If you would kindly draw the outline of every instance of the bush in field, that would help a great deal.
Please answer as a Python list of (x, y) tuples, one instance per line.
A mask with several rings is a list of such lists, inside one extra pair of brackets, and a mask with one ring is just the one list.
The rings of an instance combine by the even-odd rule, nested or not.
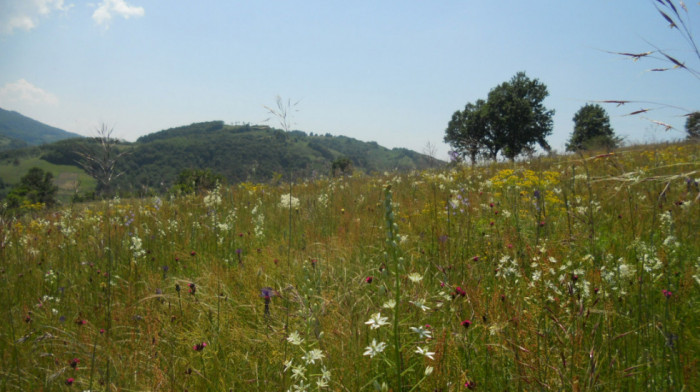
[(179, 173), (176, 182), (172, 188), (172, 192), (179, 194), (201, 193), (213, 190), (218, 186), (224, 184), (225, 182), (223, 175), (212, 172), (210, 169), (185, 169)]

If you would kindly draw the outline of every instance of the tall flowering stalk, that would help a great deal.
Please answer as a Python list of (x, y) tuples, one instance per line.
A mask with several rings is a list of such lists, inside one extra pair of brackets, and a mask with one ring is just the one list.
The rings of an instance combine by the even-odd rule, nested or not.
[(391, 184), (385, 188), (385, 219), (387, 227), (386, 237), (387, 253), (387, 258), (389, 258), (394, 268), (395, 288), (395, 301), (393, 323), (393, 333), (396, 373), (397, 390), (402, 391), (402, 369), (401, 346), (399, 328), (399, 306), (401, 298), (401, 284), (399, 272), (401, 258), (399, 257), (399, 253), (397, 237), (398, 225), (395, 223), (392, 202)]

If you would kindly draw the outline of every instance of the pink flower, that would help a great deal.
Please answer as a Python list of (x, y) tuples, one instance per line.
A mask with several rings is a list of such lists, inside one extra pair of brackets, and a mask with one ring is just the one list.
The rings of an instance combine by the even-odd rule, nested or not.
[(467, 319), (467, 320), (462, 321), (461, 324), (463, 327), (468, 328), (472, 323), (471, 321)]
[(207, 345), (207, 343), (206, 342), (202, 342), (193, 346), (193, 350), (196, 351), (202, 351)]
[(66, 385), (71, 386), (74, 382), (75, 381), (74, 378), (70, 377), (72, 378), (67, 378), (65, 382)]
[(365, 282), (369, 284), (371, 284), (373, 280), (373, 277), (371, 276), (369, 276), (365, 278)]
[(662, 290), (663, 295), (667, 298), (669, 298), (674, 294), (671, 291), (667, 290), (663, 289), (665, 290)]

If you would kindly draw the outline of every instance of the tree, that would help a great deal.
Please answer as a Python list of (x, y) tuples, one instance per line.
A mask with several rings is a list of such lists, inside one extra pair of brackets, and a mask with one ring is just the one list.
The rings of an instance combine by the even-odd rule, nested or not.
[(112, 181), (124, 173), (117, 170), (117, 163), (127, 152), (121, 151), (117, 148), (118, 140), (112, 137), (113, 129), (103, 123), (97, 131), (97, 135), (94, 139), (97, 145), (96, 149), (92, 149), (86, 148), (82, 151), (75, 152), (83, 159), (79, 163), (87, 173), (97, 181), (97, 192), (108, 196), (111, 192)]
[(486, 113), (486, 102), (480, 99), (474, 104), (468, 103), (463, 111), (456, 111), (453, 115), (446, 130), (444, 141), (448, 143), (462, 156), (469, 156), (473, 166), (479, 154), (485, 149), (489, 130)]
[(536, 79), (532, 80), (528, 78), (524, 72), (518, 72), (509, 82), (505, 82), (493, 89), (489, 92), (487, 106), (488, 120), (491, 130), (490, 144), (489, 148), (493, 157), (500, 151), (508, 158), (512, 160), (527, 148), (532, 148), (536, 142), (547, 151), (551, 149), (545, 138), (552, 133), (553, 127), (552, 117), (555, 110), (547, 110), (543, 104), (544, 100), (549, 94), (546, 86)]
[(686, 121), (685, 125), (688, 139), (700, 139), (700, 111), (696, 111), (689, 114)]
[(451, 144), (454, 149), (463, 155), (469, 155), (473, 164), (478, 153), (484, 153), (493, 159), (500, 153), (512, 160), (521, 153), (533, 150), (536, 143), (549, 152), (550, 147), (545, 138), (552, 133), (554, 111), (546, 109), (542, 102), (548, 95), (547, 87), (536, 79), (530, 80), (524, 72), (519, 72), (511, 80), (496, 87), (489, 92), (487, 101), (479, 100), (474, 104), (467, 104), (464, 111), (454, 113), (446, 131), (445, 141)]
[(573, 118), (574, 124), (574, 130), (566, 147), (566, 151), (572, 151), (585, 150), (599, 148), (612, 149), (619, 146), (621, 139), (615, 136), (614, 132), (610, 125), (609, 117), (604, 109), (599, 104), (587, 104), (579, 109)]
[(36, 204), (41, 203), (49, 207), (56, 203), (56, 195), (58, 191), (58, 187), (53, 184), (53, 174), (50, 172), (45, 172), (40, 168), (33, 166), (21, 179), (19, 184), (11, 190), (7, 197), (9, 209), (20, 208), (26, 201), (30, 204)]

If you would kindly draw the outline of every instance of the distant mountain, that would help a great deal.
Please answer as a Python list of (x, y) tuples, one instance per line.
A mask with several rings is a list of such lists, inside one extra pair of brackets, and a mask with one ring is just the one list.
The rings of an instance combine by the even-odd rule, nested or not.
[(0, 150), (5, 150), (27, 146), (31, 146), (44, 144), (70, 138), (83, 137), (80, 135), (66, 131), (39, 122), (14, 111), (10, 111), (0, 108)]
[[(116, 181), (115, 186), (123, 191), (139, 193), (145, 190), (163, 191), (172, 186), (180, 172), (186, 169), (209, 169), (224, 176), (230, 184), (247, 181), (256, 182), (266, 182), (280, 175), (286, 178), (290, 174), (298, 179), (330, 174), (334, 161), (350, 161), (352, 169), (368, 173), (385, 171), (423, 169), (442, 163), (430, 157), (407, 149), (389, 149), (372, 142), (365, 142), (343, 136), (305, 134), (301, 131), (286, 132), (266, 126), (254, 125), (231, 126), (221, 121), (213, 121), (168, 129), (143, 136), (133, 143), (119, 142), (118, 149), (127, 153), (118, 164), (118, 171), (123, 173)], [(81, 158), (76, 152), (97, 148), (96, 141), (91, 138), (69, 140), (0, 154), (0, 161), (9, 162), (17, 156), (39, 156), (44, 160), (57, 165), (77, 165)]]

